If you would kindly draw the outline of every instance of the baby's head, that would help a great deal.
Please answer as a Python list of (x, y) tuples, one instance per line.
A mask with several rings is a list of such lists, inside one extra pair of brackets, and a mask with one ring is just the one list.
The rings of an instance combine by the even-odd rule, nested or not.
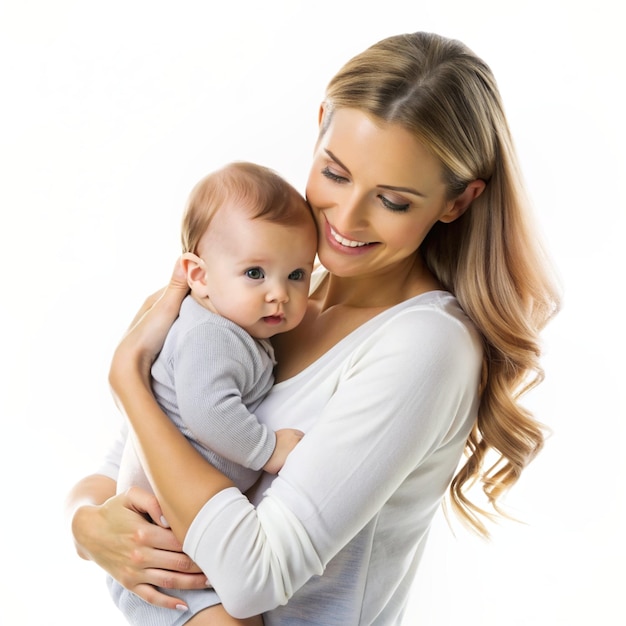
[(264, 338), (292, 329), (301, 321), (306, 309), (310, 279), (317, 245), (317, 233), (313, 217), (306, 201), (291, 185), (269, 168), (247, 162), (234, 162), (210, 174), (199, 182), (192, 191), (183, 219), (182, 232), (183, 262), (193, 297), (206, 308), (235, 322), (255, 337)]

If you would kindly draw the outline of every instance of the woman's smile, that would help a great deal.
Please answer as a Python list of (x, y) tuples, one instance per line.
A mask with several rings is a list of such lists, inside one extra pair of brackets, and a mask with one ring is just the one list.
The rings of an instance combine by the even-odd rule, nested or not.
[(354, 249), (355, 248), (362, 248), (368, 246), (374, 245), (373, 242), (353, 240), (344, 236), (339, 233), (327, 222), (328, 231), (332, 239), (342, 247)]

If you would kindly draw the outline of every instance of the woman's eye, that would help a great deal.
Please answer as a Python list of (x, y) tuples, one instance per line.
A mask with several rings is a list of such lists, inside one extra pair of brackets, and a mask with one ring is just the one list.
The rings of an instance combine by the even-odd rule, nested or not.
[(245, 271), (245, 275), (249, 278), (256, 280), (258, 280), (264, 278), (264, 273), (262, 269), (258, 267), (254, 267), (256, 268), (250, 268)]
[(347, 182), (347, 178), (338, 174), (334, 172), (327, 166), (323, 168), (321, 172), (323, 176), (333, 181), (338, 182)]
[(391, 201), (380, 193), (377, 197), (381, 200), (382, 203), (387, 209), (398, 212), (405, 212), (410, 208), (410, 203), (405, 203), (399, 204)]
[(305, 271), (301, 269), (299, 269), (290, 273), (288, 277), (289, 280), (298, 281), (302, 281), (305, 277)]

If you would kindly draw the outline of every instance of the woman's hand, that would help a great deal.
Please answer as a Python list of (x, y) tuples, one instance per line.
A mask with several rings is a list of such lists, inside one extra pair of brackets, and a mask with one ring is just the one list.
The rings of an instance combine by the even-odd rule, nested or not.
[[(181, 600), (160, 592), (157, 587), (172, 589), (206, 589), (206, 577), (186, 554), (182, 553), (182, 546), (167, 526), (155, 497), (139, 488), (132, 488), (128, 492), (111, 497), (101, 505), (84, 505), (76, 509), (72, 519), (72, 530), (79, 553), (82, 557), (93, 561), (105, 570), (122, 585), (148, 602), (163, 607), (175, 609), (185, 605)], [(155, 519), (156, 523), (149, 522), (148, 518)]]
[[(150, 374), (152, 364), (162, 347), (169, 329), (178, 316), (181, 304), (188, 291), (185, 274), (179, 261), (166, 288), (160, 293), (148, 299), (114, 353), (109, 374), (109, 381), (116, 403), (131, 425), (140, 460), (166, 517), (178, 539), (182, 541), (198, 512), (210, 498), (222, 490), (233, 486), (232, 482), (208, 462), (193, 446), (163, 411), (153, 395)], [(185, 484), (185, 489), (181, 491), (180, 484)]]
[(125, 381), (129, 366), (136, 372), (137, 363), (140, 365), (140, 372), (145, 379), (149, 381), (149, 371), (152, 363), (161, 349), (168, 331), (178, 315), (182, 301), (189, 291), (186, 275), (179, 258), (176, 264), (168, 285), (163, 289), (148, 297), (134, 318), (127, 332), (115, 351), (109, 375), (109, 379), (114, 392)]

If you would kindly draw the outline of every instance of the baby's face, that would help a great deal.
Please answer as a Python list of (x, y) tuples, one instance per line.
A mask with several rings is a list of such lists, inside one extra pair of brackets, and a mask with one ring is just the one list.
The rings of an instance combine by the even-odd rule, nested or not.
[(275, 334), (290, 330), (299, 324), (306, 310), (310, 281), (317, 245), (317, 238), (314, 222), (298, 226), (286, 226), (259, 219), (250, 219), (246, 212), (236, 207), (226, 206), (221, 208), (213, 218), (207, 236), (203, 239), (199, 253), (206, 263), (206, 277), (209, 293), (208, 308), (239, 325), (256, 338), (268, 338)]

